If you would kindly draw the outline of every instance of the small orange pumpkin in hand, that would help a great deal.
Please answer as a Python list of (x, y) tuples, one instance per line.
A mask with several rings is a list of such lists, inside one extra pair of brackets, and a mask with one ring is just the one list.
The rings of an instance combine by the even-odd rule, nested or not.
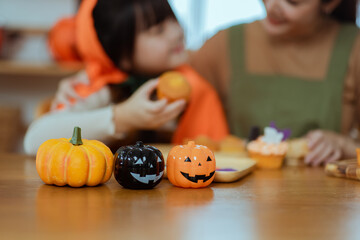
[(158, 99), (168, 99), (169, 102), (173, 102), (177, 100), (183, 99), (187, 101), (189, 101), (191, 92), (191, 87), (187, 80), (186, 79), (181, 73), (173, 71), (168, 71), (170, 72), (166, 72), (159, 77), (159, 81), (157, 89), (157, 95)]
[(112, 174), (114, 162), (114, 158), (110, 149), (104, 144), (96, 140), (91, 140), (81, 139), (81, 130), (79, 127), (75, 127), (72, 139), (66, 139), (64, 138), (47, 140), (39, 147), (36, 158), (36, 165), (37, 171), (41, 179), (47, 184), (53, 184), (59, 186), (70, 185), (71, 187), (94, 186), (108, 181)]
[(168, 155), (167, 162), (167, 176), (170, 182), (174, 185), (179, 187), (190, 188), (199, 188), (208, 186), (213, 180), (216, 168), (215, 156), (211, 150), (205, 146), (199, 145), (195, 145), (194, 141), (190, 141), (187, 145), (181, 145), (173, 147)]

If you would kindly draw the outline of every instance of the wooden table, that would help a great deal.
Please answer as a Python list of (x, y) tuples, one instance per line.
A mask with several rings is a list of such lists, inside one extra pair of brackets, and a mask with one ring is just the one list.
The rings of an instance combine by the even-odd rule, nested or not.
[(229, 184), (212, 184), (209, 188), (194, 190), (174, 187), (165, 179), (154, 190), (124, 190), (113, 178), (107, 184), (92, 188), (81, 188), (57, 187), (44, 185), (37, 175), (34, 158), (18, 155), (0, 154), (0, 239), (158, 239), (288, 239), (360, 239), (360, 182), (326, 176), (321, 168), (287, 168), (277, 171), (256, 171), (247, 177), (237, 182)]

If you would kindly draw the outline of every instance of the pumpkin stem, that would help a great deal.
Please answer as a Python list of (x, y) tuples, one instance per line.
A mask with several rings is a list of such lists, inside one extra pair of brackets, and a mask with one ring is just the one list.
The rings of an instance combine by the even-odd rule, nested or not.
[(188, 143), (188, 147), (194, 148), (193, 147), (195, 146), (195, 142), (193, 141), (189, 141)]
[(143, 142), (141, 141), (137, 141), (135, 145), (135, 146), (139, 148), (143, 148), (144, 146)]
[(70, 140), (70, 144), (71, 143), (76, 146), (84, 144), (83, 143), (81, 137), (81, 128), (76, 126), (74, 129), (72, 139)]

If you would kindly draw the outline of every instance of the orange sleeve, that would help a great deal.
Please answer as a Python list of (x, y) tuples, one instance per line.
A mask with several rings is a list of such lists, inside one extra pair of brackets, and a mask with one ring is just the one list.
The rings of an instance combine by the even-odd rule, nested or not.
[(204, 135), (214, 140), (219, 141), (225, 138), (229, 133), (226, 117), (220, 100), (214, 88), (200, 75), (189, 66), (185, 65), (178, 68), (177, 71), (181, 72), (188, 80), (191, 87), (191, 99), (186, 110), (180, 119), (179, 123), (173, 137), (172, 142), (176, 144), (182, 144), (185, 139), (195, 139), (196, 137)]

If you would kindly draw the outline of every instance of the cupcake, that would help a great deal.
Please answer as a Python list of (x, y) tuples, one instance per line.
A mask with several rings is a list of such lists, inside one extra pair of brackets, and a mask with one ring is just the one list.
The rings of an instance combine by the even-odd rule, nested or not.
[(264, 132), (265, 132), (264, 136), (260, 136), (259, 138), (255, 140), (250, 142), (247, 146), (247, 151), (248, 149), (249, 156), (257, 162), (257, 167), (267, 169), (276, 169), (281, 168), (283, 161), (288, 149), (288, 143), (284, 142), (284, 133), (283, 133), (272, 127), (266, 127)]
[(245, 152), (245, 144), (243, 140), (235, 136), (231, 135), (229, 135), (220, 142), (220, 150), (221, 152), (232, 153), (241, 153)]
[(360, 164), (360, 148), (358, 148), (357, 150), (356, 148), (357, 154), (357, 160), (359, 166)]
[(190, 85), (184, 76), (180, 73), (174, 71), (170, 71), (163, 74), (159, 77), (159, 81), (157, 89), (157, 95), (158, 99), (162, 99), (164, 98), (168, 99), (169, 102), (171, 102), (182, 99), (189, 101), (191, 92), (191, 87)]

